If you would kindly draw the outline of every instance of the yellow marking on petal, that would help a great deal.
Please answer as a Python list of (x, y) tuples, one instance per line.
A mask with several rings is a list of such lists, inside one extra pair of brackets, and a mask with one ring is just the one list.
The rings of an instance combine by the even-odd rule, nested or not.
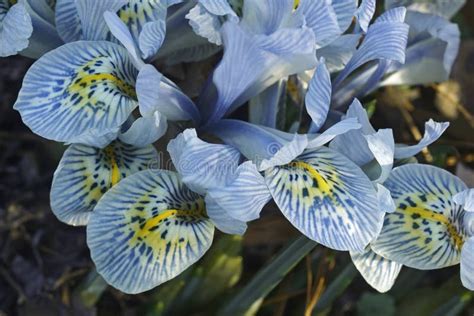
[(299, 161), (295, 162), (293, 162), (289, 163), (289, 166), (306, 170), (310, 175), (311, 177), (317, 181), (318, 185), (318, 189), (326, 195), (328, 196), (332, 196), (332, 186), (324, 179), (322, 175), (318, 172), (309, 164), (305, 162)]
[(441, 223), (446, 225), (448, 232), (452, 238), (457, 249), (460, 250), (464, 244), (464, 240), (456, 228), (447, 217), (443, 215), (421, 207), (407, 207), (406, 209), (402, 210), (402, 212), (410, 214), (414, 220), (419, 217), (424, 219), (433, 221)]
[(293, 6), (295, 10), (299, 5), (300, 1), (300, 0), (294, 0), (294, 6)]
[(204, 213), (202, 209), (190, 210), (180, 210), (173, 209), (169, 210), (166, 210), (158, 215), (146, 221), (144, 226), (137, 232), (137, 238), (139, 237), (143, 238), (152, 232), (155, 227), (159, 226), (161, 222), (170, 217), (177, 217), (181, 216), (192, 217), (204, 217)]
[(114, 150), (112, 146), (109, 146), (104, 150), (111, 167), (111, 174), (110, 179), (112, 187), (113, 186), (119, 182), (121, 178), (120, 170), (116, 161)]
[(16, 4), (17, 4), (18, 0), (10, 0), (8, 1), (10, 5), (11, 6), (12, 6)]
[(136, 98), (136, 93), (135, 88), (131, 85), (125, 82), (113, 74), (107, 73), (88, 74), (84, 72), (82, 72), (69, 88), (70, 93), (75, 93), (87, 91), (85, 88), (102, 83), (107, 81), (112, 83), (114, 85), (120, 90), (127, 95), (131, 97)]

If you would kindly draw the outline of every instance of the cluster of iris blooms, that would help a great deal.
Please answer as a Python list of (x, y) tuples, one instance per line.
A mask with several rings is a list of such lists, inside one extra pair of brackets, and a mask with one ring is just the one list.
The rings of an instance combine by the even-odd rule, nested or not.
[[(458, 51), (460, 38), (458, 26), (448, 21), (461, 7), (464, 1), (387, 0), (375, 19), (375, 0), (205, 0), (191, 1), (169, 0), (0, 0), (0, 56), (19, 54), (38, 59), (26, 74), (15, 107), (30, 130), (45, 138), (69, 144), (54, 175), (51, 191), (51, 208), (58, 219), (71, 225), (87, 225), (87, 243), (97, 270), (109, 284), (129, 294), (147, 291), (178, 275), (204, 255), (211, 245), (215, 228), (226, 234), (244, 234), (249, 222), (258, 219), (263, 208), (272, 198), (285, 217), (304, 235), (322, 245), (340, 251), (349, 251), (355, 266), (370, 285), (381, 292), (389, 291), (403, 265), (419, 269), (438, 269), (460, 263), (462, 283), (474, 290), (474, 193), (460, 179), (442, 169), (418, 163), (412, 157), (441, 136), (449, 124), (427, 121), (423, 138), (415, 145), (396, 144), (391, 129), (374, 130), (360, 99), (382, 86), (422, 84), (447, 80)], [(199, 95), (189, 96), (154, 66), (199, 62), (213, 56), (220, 60), (199, 89)], [(152, 144), (164, 138), (175, 171), (157, 169), (161, 155)], [(300, 105), (303, 110), (297, 118), (281, 125), (281, 118)], [(248, 107), (248, 120), (228, 118), (241, 107)], [(169, 137), (168, 122), (175, 127), (189, 126)], [(287, 105), (291, 94), (298, 104)], [(194, 74), (197, 86), (200, 75)]]

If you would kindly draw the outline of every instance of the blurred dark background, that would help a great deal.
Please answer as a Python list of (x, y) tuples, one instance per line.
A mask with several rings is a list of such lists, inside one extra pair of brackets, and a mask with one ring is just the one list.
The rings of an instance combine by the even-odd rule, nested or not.
[[(219, 307), (252, 277), (284, 245), (298, 234), (271, 204), (266, 210), (261, 220), (250, 224), (249, 232), (242, 238), (218, 235), (212, 251), (198, 264), (180, 277), (150, 292), (135, 296), (125, 295), (107, 286), (94, 270), (85, 241), (85, 229), (67, 226), (58, 221), (49, 209), (49, 191), (53, 173), (66, 147), (35, 135), (23, 124), (18, 113), (12, 109), (24, 75), (33, 61), (22, 57), (0, 58), (0, 315), (213, 315)], [(372, 290), (352, 268), (348, 254), (316, 248), (306, 259), (302, 261), (264, 301), (258, 315), (303, 315), (306, 298), (306, 281), (309, 267), (314, 267), (315, 281), (320, 281), (324, 275), (326, 285), (343, 273), (347, 281), (343, 291), (330, 292), (323, 304), (317, 306), (316, 315), (474, 315), (474, 295), (461, 287), (458, 267), (426, 272), (404, 268), (393, 290), (383, 296)], [(451, 126), (442, 138), (419, 156), (419, 160), (445, 168), (462, 178), (471, 188), (474, 184), (474, 1), (468, 0), (466, 6), (454, 19), (460, 26), (462, 34), (460, 53), (449, 82), (427, 86), (385, 88), (363, 101), (377, 101), (372, 109), (374, 125), (378, 128), (393, 127), (397, 142), (413, 143), (423, 133), (425, 121), (430, 118), (440, 121), (450, 120)]]

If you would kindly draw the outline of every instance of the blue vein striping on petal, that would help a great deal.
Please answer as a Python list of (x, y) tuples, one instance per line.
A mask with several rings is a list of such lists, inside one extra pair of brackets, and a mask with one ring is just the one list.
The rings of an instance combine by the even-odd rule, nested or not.
[(385, 216), (384, 225), (380, 235), (372, 244), (372, 249), (379, 254), (387, 258), (417, 269), (438, 269), (459, 263), (462, 246), (466, 238), (466, 233), (463, 224), (463, 209), (451, 200), (455, 194), (464, 190), (466, 186), (460, 179), (446, 171), (432, 166), (415, 164), (409, 164), (394, 169), (384, 185), (390, 191), (397, 208), (394, 212)]
[(369, 248), (363, 253), (359, 253), (351, 252), (350, 254), (353, 262), (356, 267), (368, 284), (378, 291), (382, 293), (389, 291), (392, 287), (402, 267), (402, 265), (378, 255)]
[(86, 225), (93, 209), (103, 194), (122, 179), (132, 174), (149, 168), (152, 164), (158, 163), (158, 155), (153, 146), (138, 148), (118, 141), (114, 141), (104, 149), (100, 149), (84, 145), (76, 144), (71, 145), (65, 152), (54, 175), (51, 191), (51, 207), (54, 214), (62, 221), (71, 225)]
[(207, 217), (203, 198), (185, 187), (176, 173), (161, 170), (157, 171), (145, 170), (126, 178), (107, 192), (99, 202), (91, 216), (87, 229), (87, 242), (94, 262), (98, 271), (108, 283), (126, 293), (139, 293), (153, 288), (175, 277), (197, 261), (209, 248), (213, 240), (214, 226)]
[(96, 136), (102, 132), (107, 133), (112, 129), (117, 128), (122, 124), (137, 105), (135, 89), (135, 80), (137, 73), (126, 52), (121, 46), (107, 42), (86, 42), (80, 41), (67, 44), (46, 54), (30, 68), (24, 79), (22, 88), (14, 108), (19, 111), (25, 124), (42, 137), (62, 142), (69, 142), (93, 131)]
[(265, 171), (264, 177), (270, 191), (279, 208), (292, 224), (308, 237), (328, 247), (338, 250), (362, 251), (380, 230), (383, 220), (383, 212), (378, 210), (377, 194), (372, 184), (363, 171), (345, 157), (326, 147), (321, 147), (314, 150), (307, 151), (297, 158), (290, 164), (272, 168)]

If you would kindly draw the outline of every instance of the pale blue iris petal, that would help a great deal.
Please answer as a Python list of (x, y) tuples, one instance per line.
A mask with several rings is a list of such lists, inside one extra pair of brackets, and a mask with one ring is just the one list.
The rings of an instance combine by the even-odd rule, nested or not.
[(384, 293), (391, 289), (402, 267), (402, 265), (378, 255), (369, 248), (363, 253), (350, 252), (352, 260), (357, 269), (368, 284), (379, 292)]
[(256, 165), (250, 161), (246, 161), (237, 168), (234, 179), (226, 185), (214, 188), (208, 191), (208, 195), (226, 211), (230, 217), (240, 221), (246, 222), (254, 220), (260, 217), (261, 211), (271, 198), (271, 196), (264, 179), (257, 169)]
[(159, 86), (162, 80), (163, 76), (154, 66), (147, 64), (141, 68), (139, 73), (138, 73), (136, 86), (138, 102), (139, 102), (139, 109), (142, 116), (150, 116), (157, 110), (156, 107), (159, 102), (160, 95), (159, 90)]
[(265, 159), (261, 161), (258, 165), (258, 170), (263, 171), (269, 168), (276, 166), (287, 164), (294, 160), (297, 156), (301, 155), (308, 145), (308, 139), (306, 135), (295, 134), (293, 139), (289, 142), (285, 144), (281, 147), (278, 147), (280, 143), (275, 143), (274, 145), (277, 149), (273, 156), (269, 159)]
[(145, 170), (128, 177), (113, 187), (102, 197), (91, 215), (87, 229), (87, 242), (98, 273), (112, 286), (126, 293), (140, 293), (151, 289), (177, 276), (203, 256), (212, 243), (214, 227), (211, 221), (205, 216), (204, 201), (201, 197), (184, 186), (176, 173), (161, 170), (157, 171)]
[[(129, 28), (135, 43), (139, 44), (142, 51), (142, 57), (148, 60), (154, 58), (160, 48), (164, 31), (162, 23), (166, 20), (168, 3), (165, 1), (154, 1), (132, 0), (128, 0), (125, 6), (116, 11), (120, 17)], [(146, 24), (157, 22), (155, 25), (150, 25), (150, 28), (146, 29)], [(144, 32), (144, 38), (143, 43), (140, 42), (140, 38)], [(142, 44), (148, 44), (147, 45), (142, 47)]]
[(409, 41), (406, 56), (406, 63), (403, 65), (398, 65), (389, 71), (394, 72), (382, 82), (382, 85), (408, 84), (410, 85), (444, 81), (448, 79), (454, 62), (459, 50), (460, 40), (460, 32), (457, 25), (435, 15), (431, 15), (408, 11), (406, 21), (410, 26)]
[(314, 36), (312, 31), (306, 28), (296, 29), (281, 29), (270, 35), (253, 35), (245, 31), (235, 23), (227, 22), (223, 27), (223, 37), (225, 49), (224, 57), (214, 73), (213, 80), (218, 92), (218, 100), (202, 100), (204, 111), (209, 113), (209, 121), (215, 121), (227, 113), (232, 111), (282, 78), (292, 74), (301, 72), (315, 66), (316, 62), (314, 47)]
[(389, 190), (384, 186), (378, 183), (377, 182), (376, 188), (377, 186), (377, 195), (379, 203), (379, 209), (383, 212), (388, 213), (392, 213), (396, 210), (396, 206), (395, 203), (392, 198)]
[(328, 1), (301, 0), (297, 11), (300, 12), (305, 16), (306, 26), (312, 29), (315, 35), (317, 48), (323, 47), (335, 40), (342, 32), (338, 23), (338, 18), (334, 9)]
[(222, 38), (220, 32), (223, 23), (222, 18), (225, 16), (229, 16), (238, 20), (237, 16), (229, 4), (226, 0), (200, 0), (198, 4), (192, 9), (189, 12), (186, 16), (195, 33), (206, 38), (210, 42), (218, 45), (222, 45)]
[(322, 48), (317, 50), (317, 56), (321, 57), (325, 59), (326, 65), (330, 73), (336, 72), (342, 70), (346, 65), (356, 50), (357, 46), (359, 43), (361, 36), (358, 34), (346, 34), (340, 36), (330, 44)]
[(373, 134), (376, 132), (371, 123), (370, 122), (367, 112), (362, 105), (358, 99), (354, 99), (354, 100), (351, 105), (350, 105), (346, 114), (347, 119), (348, 118), (357, 118), (358, 122), (362, 125), (360, 130), (363, 134), (367, 135), (369, 134)]
[(363, 135), (371, 135), (376, 133), (369, 120), (367, 113), (360, 102), (356, 98), (350, 106), (346, 114), (346, 118), (355, 118), (361, 125), (361, 129), (350, 131), (337, 137), (331, 142), (330, 147), (343, 154), (359, 166), (362, 166), (370, 162), (374, 157), (367, 143), (367, 139)]
[(128, 2), (124, 0), (103, 0), (99, 1), (95, 0), (82, 0), (80, 1), (76, 1), (78, 15), (81, 22), (82, 30), (82, 34), (81, 39), (86, 40), (106, 40), (109, 30), (104, 19), (104, 12), (109, 11), (116, 12)]
[(249, 101), (249, 122), (254, 124), (266, 126), (272, 128), (276, 128), (278, 115), (283, 110), (286, 99), (286, 80), (282, 79)]
[(311, 80), (305, 98), (305, 105), (308, 113), (312, 119), (314, 126), (314, 131), (318, 131), (322, 127), (326, 120), (330, 106), (332, 90), (331, 80), (329, 72), (325, 64), (324, 59), (321, 59)]
[(249, 30), (255, 33), (268, 35), (276, 31), (290, 22), (292, 14), (294, 1), (292, 0), (248, 0), (244, 2), (242, 24)]
[(374, 187), (362, 170), (344, 156), (326, 147), (321, 147), (306, 152), (287, 165), (272, 168), (265, 171), (264, 177), (272, 196), (281, 211), (293, 225), (308, 237), (332, 249), (341, 250), (362, 251), (376, 236), (382, 226), (384, 213), (379, 210), (379, 204)]
[(351, 73), (358, 68), (368, 62), (379, 59), (384, 59), (404, 63), (405, 59), (405, 51), (407, 43), (409, 25), (402, 23), (406, 12), (404, 8), (397, 8), (386, 12), (376, 20), (374, 24), (370, 26), (363, 42), (359, 48), (348, 63), (346, 67), (337, 77), (334, 85), (337, 86)]
[(20, 4), (15, 4), (7, 11), (5, 17), (3, 17), (3, 21), (0, 21), (0, 57), (4, 57), (16, 54), (29, 46), (29, 39), (33, 32), (32, 21), (24, 5)]
[(194, 129), (187, 129), (168, 144), (168, 151), (175, 167), (181, 176), (184, 183), (194, 191), (204, 195), (210, 188), (225, 186), (232, 179), (240, 161), (240, 154), (236, 149), (231, 146), (220, 144), (213, 144), (205, 142), (199, 139)]
[(223, 16), (228, 15), (236, 16), (236, 14), (233, 10), (231, 6), (229, 4), (227, 0), (199, 0), (199, 3), (203, 5), (209, 12), (215, 15)]
[(171, 81), (164, 76), (158, 87), (159, 97), (155, 106), (156, 110), (166, 116), (168, 120), (174, 121), (187, 120), (191, 120), (198, 125), (201, 119), (199, 111), (193, 101)]
[(364, 32), (367, 32), (370, 22), (372, 19), (376, 9), (376, 1), (374, 0), (362, 0), (362, 2), (360, 6), (357, 11), (356, 16), (359, 24), (361, 28)]
[(166, 132), (168, 127), (166, 117), (162, 115), (158, 112), (154, 112), (153, 116), (145, 117), (141, 117), (134, 121), (129, 129), (119, 135), (119, 139), (125, 143), (133, 145), (139, 147), (143, 147), (153, 143), (160, 139)]
[(76, 144), (71, 145), (65, 152), (54, 174), (50, 197), (52, 210), (58, 219), (70, 225), (87, 225), (91, 213), (102, 195), (114, 185), (116, 181), (150, 167), (152, 163), (158, 163), (158, 155), (154, 147), (150, 146), (139, 148), (115, 141), (106, 148), (102, 149)]
[(453, 17), (464, 5), (466, 2), (466, 0), (453, 0), (449, 1), (441, 0), (433, 0), (429, 1), (421, 0), (385, 0), (385, 8), (389, 9), (401, 6), (405, 6), (410, 10), (439, 15), (449, 19)]
[(66, 142), (66, 144), (83, 144), (99, 148), (103, 148), (111, 142), (116, 139), (119, 134), (120, 126), (116, 126), (118, 127), (114, 127), (107, 129), (92, 129), (85, 132), (77, 136), (73, 137)]
[(464, 210), (468, 212), (474, 212), (474, 189), (469, 189), (464, 191), (457, 194), (453, 197), (453, 201), (457, 204), (463, 206)]
[(34, 59), (38, 59), (47, 52), (64, 44), (64, 43), (58, 34), (56, 29), (54, 12), (46, 0), (24, 0), (18, 2), (23, 5), (24, 5), (30, 16), (33, 28), (33, 32), (30, 37), (28, 47), (19, 54)]
[(138, 48), (129, 29), (119, 17), (114, 13), (110, 11), (106, 11), (104, 14), (104, 20), (113, 36), (126, 48), (135, 66), (140, 70), (145, 64), (141, 58), (139, 49)]
[(247, 224), (232, 217), (228, 214), (227, 210), (222, 208), (207, 194), (205, 198), (206, 208), (207, 214), (214, 225), (221, 231), (228, 234), (239, 235), (244, 235), (247, 228)]
[(199, 2), (186, 16), (193, 30), (196, 34), (205, 38), (211, 43), (218, 45), (222, 45), (222, 39), (220, 31), (222, 23), (219, 17), (211, 13)]
[(462, 243), (467, 237), (466, 231), (463, 225), (463, 209), (452, 201), (454, 195), (465, 190), (466, 186), (459, 178), (442, 169), (428, 165), (414, 164), (408, 164), (393, 169), (384, 186), (390, 191), (397, 208), (393, 213), (385, 215), (384, 225), (381, 232), (377, 238), (371, 245), (373, 250), (384, 257), (410, 267), (418, 269), (437, 269), (458, 264), (460, 259)]
[(141, 69), (138, 75), (136, 84), (137, 96), (139, 103), (139, 109), (142, 116), (150, 116), (157, 111), (171, 121), (187, 120), (191, 119), (196, 122), (200, 121), (199, 113), (194, 103), (173, 83), (169, 79), (165, 77), (152, 65), (146, 64)]
[(332, 0), (332, 6), (336, 14), (341, 33), (345, 32), (351, 24), (356, 11), (357, 10), (358, 0)]
[(379, 177), (373, 181), (379, 183), (383, 183), (388, 177), (393, 166), (395, 146), (392, 129), (380, 129), (377, 133), (369, 135), (365, 135), (369, 149), (380, 166), (381, 170)]
[(472, 291), (474, 291), (474, 237), (470, 237), (465, 243), (462, 250), (461, 255), (461, 262), (460, 266), (461, 276), (462, 285)]
[(361, 126), (355, 118), (347, 118), (337, 123), (319, 135), (310, 140), (308, 144), (308, 148), (314, 148), (322, 146), (329, 142), (339, 135), (346, 133), (352, 130), (358, 130)]
[(219, 121), (211, 126), (209, 131), (221, 139), (226, 143), (236, 148), (247, 158), (256, 162), (266, 159), (271, 159), (284, 145), (293, 139), (294, 134), (291, 134), (282, 132), (278, 133), (278, 131), (238, 120), (225, 119)]
[(155, 56), (164, 41), (166, 32), (166, 24), (164, 20), (157, 21), (147, 22), (143, 27), (138, 39), (139, 46), (142, 53), (142, 57), (145, 59), (149, 59)]
[(76, 0), (56, 0), (56, 11), (55, 22), (58, 33), (64, 42), (73, 42), (81, 39), (82, 30), (81, 23), (77, 10), (76, 4)]
[(407, 158), (413, 156), (417, 154), (424, 148), (428, 146), (437, 140), (444, 132), (449, 126), (449, 122), (438, 123), (431, 119), (425, 123), (425, 132), (422, 139), (420, 140), (418, 144), (412, 146), (396, 147), (395, 150), (395, 159), (402, 159)]
[(135, 79), (137, 75), (135, 67), (131, 63), (125, 50), (121, 46), (108, 42), (88, 42), (80, 41), (64, 45), (46, 54), (31, 67), (24, 78), (23, 85), (14, 108), (19, 111), (24, 122), (36, 133), (45, 138), (63, 142), (72, 142), (85, 137), (98, 136), (112, 133), (123, 124), (137, 105), (134, 95)]
[(367, 141), (363, 134), (360, 130), (353, 130), (343, 134), (339, 135), (332, 140), (329, 147), (339, 152), (347, 157), (356, 164), (361, 167), (365, 165), (374, 159), (373, 155), (370, 149), (369, 149)]

